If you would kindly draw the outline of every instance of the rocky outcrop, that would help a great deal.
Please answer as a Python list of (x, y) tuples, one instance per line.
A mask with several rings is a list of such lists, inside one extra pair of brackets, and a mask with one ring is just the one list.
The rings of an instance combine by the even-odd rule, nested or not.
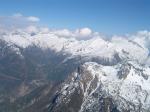
[(150, 106), (147, 106), (150, 104), (149, 100), (149, 96), (150, 94), (147, 87), (145, 89), (143, 85), (147, 84), (150, 85), (149, 80), (138, 74), (142, 71), (139, 69), (143, 69), (143, 73), (146, 74), (146, 71), (150, 70), (150, 68), (145, 67), (138, 65), (135, 63), (128, 61), (123, 64), (121, 63), (115, 66), (105, 66), (94, 63), (87, 63), (78, 68), (76, 72), (75, 72), (62, 84), (60, 89), (54, 97), (53, 102), (49, 108), (50, 112), (65, 112), (78, 112), (131, 112), (148, 112), (150, 107)]

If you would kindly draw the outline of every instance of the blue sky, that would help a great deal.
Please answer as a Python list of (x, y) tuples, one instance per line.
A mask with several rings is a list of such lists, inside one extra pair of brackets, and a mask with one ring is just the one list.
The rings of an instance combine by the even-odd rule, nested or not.
[(75, 29), (84, 27), (88, 27), (94, 30), (95, 31), (101, 32), (107, 34), (120, 34), (133, 33), (140, 30), (150, 30), (150, 0), (0, 0), (0, 16), (8, 16), (16, 13), (20, 13), (26, 16), (35, 16), (40, 18), (40, 24), (43, 25), (49, 26), (51, 28), (62, 28)]

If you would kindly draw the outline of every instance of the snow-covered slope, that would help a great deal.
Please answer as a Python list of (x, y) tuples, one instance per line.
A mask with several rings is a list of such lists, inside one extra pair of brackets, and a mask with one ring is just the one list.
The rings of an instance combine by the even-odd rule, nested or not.
[[(38, 62), (46, 62), (50, 61), (51, 65), (43, 66), (43, 63), (37, 63), (38, 67), (42, 67), (49, 71), (50, 67), (51, 67), (52, 71), (50, 75), (55, 75), (59, 73), (58, 76), (63, 74), (68, 75), (66, 71), (71, 69), (71, 73), (73, 69), (80, 64), (83, 65), (76, 70), (64, 83), (59, 85), (61, 87), (60, 91), (58, 90), (54, 96), (54, 99), (50, 102), (46, 106), (50, 112), (66, 111), (66, 109), (70, 109), (67, 111), (92, 112), (117, 112), (119, 111), (124, 112), (128, 111), (135, 112), (149, 112), (150, 108), (150, 88), (149, 90), (150, 82), (150, 67), (149, 69), (150, 61), (150, 55), (149, 57), (150, 47), (149, 43), (150, 41), (150, 33), (146, 31), (140, 32), (136, 34), (123, 37), (114, 36), (108, 39), (104, 38), (98, 33), (93, 32), (89, 29), (85, 28), (74, 31), (65, 30), (60, 30), (38, 29), (30, 27), (30, 30), (1, 31), (0, 32), (0, 38), (1, 44), (6, 43), (6, 47), (2, 45), (2, 51), (1, 55), (5, 54), (5, 49), (10, 48), (10, 51), (15, 52), (15, 57), (17, 53), (17, 55), (20, 60), (24, 60), (25, 51), (27, 50), (30, 55), (26, 55), (27, 59), (32, 58), (28, 61)], [(40, 72), (39, 77), (45, 73)], [(36, 77), (40, 70), (35, 73)], [(51, 66), (56, 66), (55, 70)], [(36, 57), (40, 57), (34, 60), (32, 60)], [(54, 64), (58, 63), (59, 67)], [(9, 57), (12, 57), (10, 53)], [(53, 59), (54, 63), (51, 63)], [(63, 69), (61, 73), (61, 68)], [(24, 50), (24, 54), (22, 54)], [(58, 73), (54, 71), (58, 71)]]
[[(109, 41), (102, 38), (101, 34), (94, 33), (86, 35), (83, 35), (83, 31), (81, 34), (76, 32), (73, 32), (66, 30), (55, 31), (55, 30), (44, 32), (45, 31), (41, 30), (38, 32), (29, 32), (22, 30), (18, 30), (20, 31), (15, 31), (5, 32), (1, 33), (1, 39), (3, 39), (10, 43), (12, 43), (24, 48), (34, 45), (41, 47), (42, 49), (46, 49), (48, 48), (55, 51), (56, 52), (62, 52), (67, 54), (71, 54), (71, 57), (79, 56), (84, 57), (97, 57), (106, 59), (110, 61), (114, 59), (116, 54), (122, 59), (128, 59), (135, 60), (141, 63), (145, 63), (148, 60), (149, 56), (149, 49), (145, 43), (147, 40), (144, 38), (149, 38), (150, 36), (139, 34), (143, 36), (138, 36), (129, 39), (125, 37), (112, 37)], [(78, 37), (91, 37), (90, 39), (84, 40), (79, 40)], [(144, 40), (140, 42), (139, 40)]]
[[(128, 61), (126, 62), (120, 63), (114, 66), (106, 66), (100, 65), (96, 63), (90, 62), (86, 63), (80, 68), (78, 68), (77, 72), (73, 73), (72, 77), (67, 80), (62, 86), (62, 88), (55, 102), (56, 102), (56, 107), (52, 110), (57, 111), (57, 108), (61, 108), (61, 106), (65, 107), (65, 105), (70, 106), (69, 108), (75, 109), (74, 108), (71, 104), (75, 104), (72, 102), (76, 102), (76, 98), (80, 98), (81, 102), (82, 102), (79, 107), (79, 112), (113, 112), (114, 109), (118, 111), (114, 111), (116, 112), (120, 111), (121, 112), (129, 111), (132, 112), (148, 112), (150, 109), (150, 77), (149, 79), (150, 73), (150, 68), (146, 66), (141, 66), (135, 62)], [(71, 97), (75, 97), (74, 99)]]

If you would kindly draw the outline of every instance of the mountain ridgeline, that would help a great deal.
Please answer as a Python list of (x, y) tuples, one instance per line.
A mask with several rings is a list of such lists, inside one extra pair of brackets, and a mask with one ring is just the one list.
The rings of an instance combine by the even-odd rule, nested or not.
[(146, 42), (149, 37), (149, 34), (137, 34), (132, 40), (127, 38), (114, 37), (109, 40), (105, 40), (98, 35), (92, 34), (93, 38), (86, 40), (81, 40), (75, 39), (72, 33), (73, 37), (67, 38), (60, 34), (57, 34), (53, 31), (46, 33), (41, 32), (33, 35), (29, 33), (21, 31), (15, 31), (11, 32), (0, 33), (0, 99), (0, 112), (150, 112), (150, 82), (149, 75), (150, 77), (149, 56), (149, 48)]

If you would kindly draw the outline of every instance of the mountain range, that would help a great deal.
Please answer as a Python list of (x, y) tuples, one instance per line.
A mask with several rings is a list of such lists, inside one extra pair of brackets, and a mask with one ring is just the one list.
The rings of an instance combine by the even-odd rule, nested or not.
[(0, 30), (0, 111), (3, 112), (150, 112), (150, 78), (149, 80), (150, 73), (150, 54), (149, 56), (150, 48), (150, 32), (146, 31), (141, 31), (131, 35), (121, 36), (115, 36), (107, 37), (97, 32), (93, 32), (88, 28), (78, 29), (75, 31), (71, 31), (66, 29), (60, 30), (51, 30), (44, 28), (30, 26), (28, 29), (5, 30)]

